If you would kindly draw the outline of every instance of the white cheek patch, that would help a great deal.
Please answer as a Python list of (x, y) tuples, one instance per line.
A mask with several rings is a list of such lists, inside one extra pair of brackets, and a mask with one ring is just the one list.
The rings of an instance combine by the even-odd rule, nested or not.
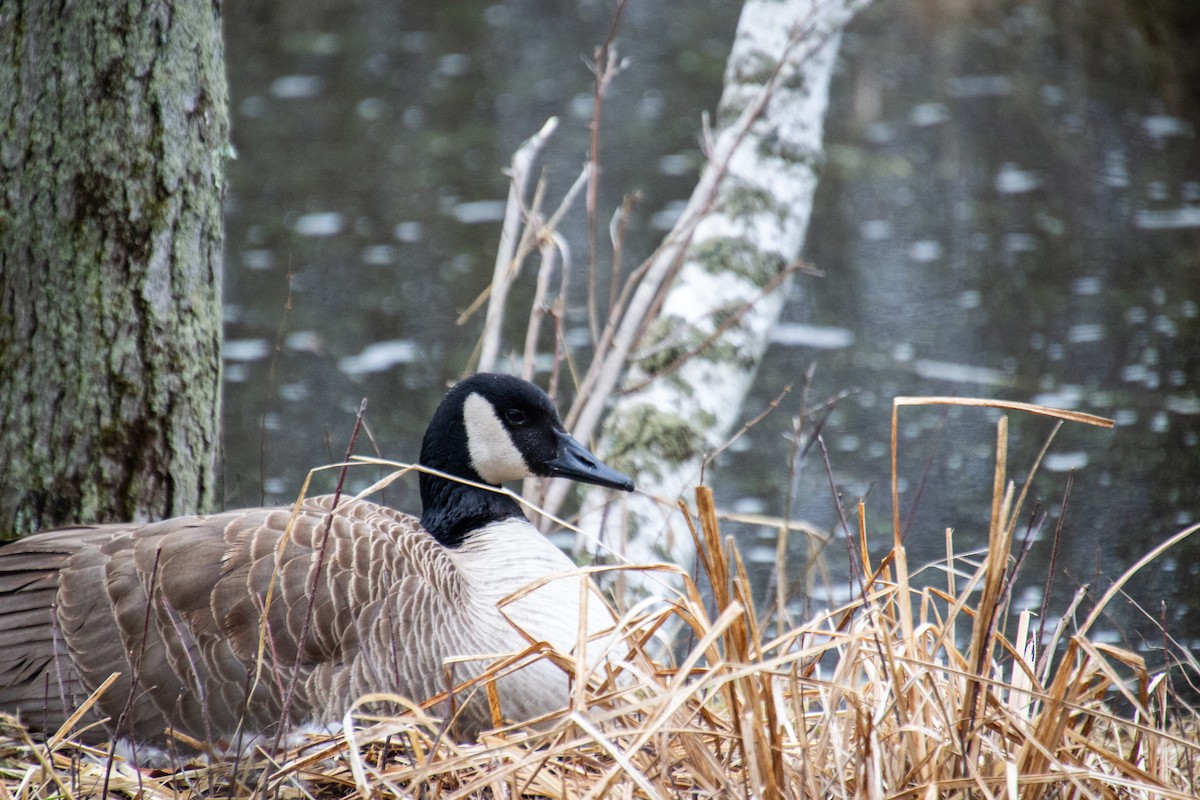
[(501, 422), (492, 404), (477, 393), (471, 393), (464, 403), (464, 422), (471, 465), (485, 482), (495, 484), (522, 479), (530, 475), (530, 469)]

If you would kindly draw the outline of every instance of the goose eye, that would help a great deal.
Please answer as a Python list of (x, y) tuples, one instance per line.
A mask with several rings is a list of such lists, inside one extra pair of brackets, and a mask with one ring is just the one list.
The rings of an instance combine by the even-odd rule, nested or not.
[(526, 415), (522, 410), (514, 408), (507, 411), (505, 415), (508, 422), (514, 425), (523, 425), (526, 421)]

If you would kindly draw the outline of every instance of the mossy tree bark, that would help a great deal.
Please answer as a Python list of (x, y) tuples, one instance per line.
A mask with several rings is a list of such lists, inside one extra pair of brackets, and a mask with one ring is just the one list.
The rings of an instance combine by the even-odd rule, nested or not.
[(223, 234), (221, 208), (228, 143), (227, 96), (218, 4), (207, 0), (51, 4), (29, 0), (10, 0), (0, 7), (0, 345), (0, 537), (70, 522), (145, 519), (203, 510), (215, 498), (220, 386), (220, 289)]

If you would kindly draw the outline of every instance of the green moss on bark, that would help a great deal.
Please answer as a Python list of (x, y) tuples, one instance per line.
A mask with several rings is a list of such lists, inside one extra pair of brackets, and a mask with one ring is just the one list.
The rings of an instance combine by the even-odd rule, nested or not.
[(687, 418), (644, 404), (631, 407), (615, 421), (611, 436), (612, 446), (606, 459), (616, 468), (652, 476), (656, 481), (662, 478), (664, 469), (688, 462), (702, 455), (706, 446), (703, 432), (711, 427), (714, 421), (710, 415), (703, 413)]
[(727, 275), (732, 273), (759, 287), (765, 286), (783, 271), (785, 266), (778, 254), (762, 250), (745, 239), (729, 237), (711, 239), (693, 248), (689, 255), (690, 260), (700, 265), (712, 274)]
[(786, 218), (789, 209), (780, 205), (775, 196), (763, 188), (731, 177), (728, 181), (715, 206), (715, 212), (737, 219), (744, 219), (756, 214), (764, 213), (769, 214), (781, 220)]

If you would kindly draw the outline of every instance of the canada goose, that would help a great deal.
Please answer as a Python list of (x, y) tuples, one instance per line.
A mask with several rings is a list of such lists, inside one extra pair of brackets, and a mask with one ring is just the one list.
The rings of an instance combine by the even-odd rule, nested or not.
[[(333, 496), (309, 498), (300, 505), (289, 542), (282, 542), (294, 510), (290, 507), (251, 509), (140, 524), (82, 526), (40, 533), (0, 548), (0, 711), (16, 712), (32, 728), (54, 732), (75, 706), (114, 671), (123, 673), (97, 703), (112, 736), (161, 745), (169, 726), (201, 741), (233, 742), (235, 735), (272, 733), (278, 725), (336, 724), (353, 699), (370, 692), (395, 692), (421, 701), (447, 689), (446, 658), (520, 652), (529, 645), (505, 615), (535, 639), (568, 653), (576, 644), (581, 610), (579, 577), (556, 580), (500, 610), (496, 602), (540, 578), (573, 569), (575, 565), (529, 523), (512, 497), (424, 473), (420, 474), (421, 519), (366, 501), (333, 503)], [(496, 485), (531, 475), (556, 476), (631, 492), (632, 480), (602, 464), (564, 430), (553, 404), (542, 390), (513, 376), (477, 373), (449, 390), (424, 435), (420, 464), (471, 481)], [(520, 722), (566, 705), (568, 682), (564, 671), (543, 658), (496, 681), (503, 714)], [(493, 720), (486, 699), (478, 693), (459, 708), (458, 735), (472, 739)], [(602, 601), (591, 598), (586, 623), (592, 633), (613, 625)], [(456, 682), (481, 673), (487, 660), (455, 663)], [(329, 531), (323, 566), (310, 603), (309, 588), (325, 531)], [(295, 672), (295, 690), (285, 714), (284, 699)]]

